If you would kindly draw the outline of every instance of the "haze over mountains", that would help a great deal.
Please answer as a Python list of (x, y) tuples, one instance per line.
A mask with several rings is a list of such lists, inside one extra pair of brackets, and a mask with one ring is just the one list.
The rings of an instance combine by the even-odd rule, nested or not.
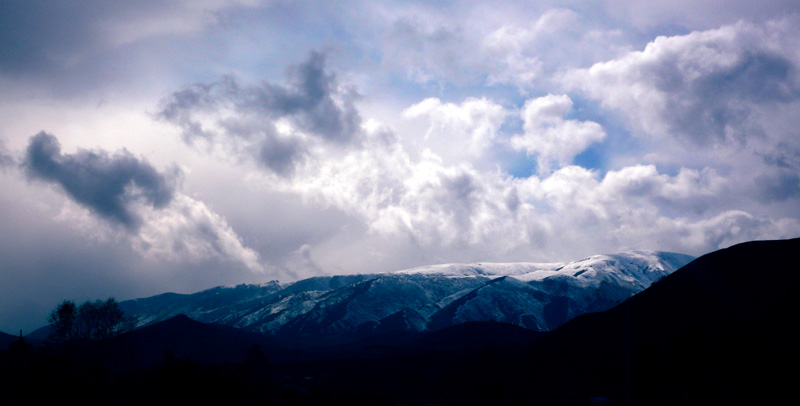
[(639, 292), (692, 260), (689, 255), (646, 251), (634, 251), (610, 255), (599, 255), (568, 263), (448, 264), (424, 267), (392, 273), (349, 275), (311, 278), (288, 284), (274, 283), (215, 288), (190, 295), (170, 293), (121, 303), (122, 308), (143, 326), (184, 314), (202, 322), (217, 323), (305, 343), (345, 341), (390, 331), (418, 331), (435, 330), (471, 321), (499, 321), (538, 331), (552, 330), (577, 315), (605, 310)]

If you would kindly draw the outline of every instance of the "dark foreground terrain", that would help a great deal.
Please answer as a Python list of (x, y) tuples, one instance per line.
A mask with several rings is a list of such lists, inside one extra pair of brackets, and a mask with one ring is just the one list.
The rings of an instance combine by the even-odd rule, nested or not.
[(217, 325), (205, 324), (180, 316), (108, 340), (37, 346), (15, 337), (0, 336), (10, 346), (0, 354), (0, 404), (163, 404), (205, 402), (292, 405), (331, 404), (442, 405), (503, 404), (584, 405), (669, 405), (782, 404), (795, 397), (800, 336), (800, 269), (795, 258), (800, 252), (800, 239), (746, 243), (703, 256), (613, 309), (576, 318), (555, 331), (543, 334), (500, 323), (467, 323), (428, 333), (388, 333), (357, 342), (328, 347), (289, 348), (256, 334)]

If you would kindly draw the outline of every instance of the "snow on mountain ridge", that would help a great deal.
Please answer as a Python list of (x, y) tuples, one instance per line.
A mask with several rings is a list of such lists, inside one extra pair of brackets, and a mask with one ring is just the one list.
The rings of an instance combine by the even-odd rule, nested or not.
[(341, 337), (391, 331), (398, 328), (417, 330), (437, 329), (469, 321), (500, 321), (538, 330), (551, 330), (579, 314), (604, 310), (640, 291), (694, 259), (688, 255), (651, 251), (633, 251), (617, 254), (592, 256), (579, 261), (560, 263), (497, 263), (443, 264), (385, 273), (323, 276), (287, 283), (270, 282), (265, 284), (215, 288), (189, 295), (167, 294), (120, 303), (126, 312), (137, 317), (140, 325), (167, 319), (181, 313), (200, 321), (218, 323), (296, 340), (316, 340), (320, 337)]
[[(611, 274), (618, 273), (630, 282), (639, 278), (644, 278), (650, 284), (664, 277), (693, 258), (687, 255), (667, 252), (638, 250), (612, 254), (595, 255), (578, 261), (547, 263), (529, 263), (525, 262), (509, 263), (454, 263), (433, 265), (392, 272), (392, 274), (409, 275), (438, 275), (448, 277), (494, 277), (509, 276), (526, 282), (540, 280), (556, 275), (565, 275), (589, 281), (590, 276), (598, 277), (598, 273)], [(646, 269), (650, 272), (640, 272)]]
[(482, 262), (478, 263), (454, 263), (433, 265), (392, 272), (390, 274), (405, 275), (438, 275), (448, 277), (474, 277), (478, 276), (487, 277), (516, 276), (531, 272), (530, 269), (543, 270), (552, 270), (564, 264), (560, 263), (527, 263), (523, 262), (513, 263), (491, 263)]

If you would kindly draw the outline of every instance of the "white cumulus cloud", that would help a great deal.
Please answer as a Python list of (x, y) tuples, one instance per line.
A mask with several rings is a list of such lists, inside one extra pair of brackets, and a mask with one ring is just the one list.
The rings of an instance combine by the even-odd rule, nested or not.
[(800, 96), (800, 53), (793, 51), (800, 47), (800, 33), (797, 16), (759, 24), (741, 22), (706, 31), (696, 31), (686, 35), (657, 37), (642, 50), (583, 69), (574, 70), (564, 76), (565, 84), (599, 101), (606, 108), (620, 114), (628, 120), (637, 133), (654, 137), (676, 137), (701, 145), (737, 141), (750, 137), (786, 137), (764, 130), (770, 126), (766, 114), (785, 105), (796, 106)]
[(527, 101), (522, 111), (522, 117), (524, 121), (524, 133), (513, 137), (510, 144), (516, 149), (525, 151), (530, 155), (536, 156), (540, 173), (547, 173), (555, 166), (562, 166), (570, 163), (573, 158), (582, 152), (591, 144), (603, 140), (606, 135), (601, 126), (595, 122), (566, 119), (563, 117), (572, 110), (573, 102), (567, 95), (549, 95)]
[(484, 98), (480, 99), (469, 98), (460, 104), (444, 103), (437, 98), (429, 98), (407, 108), (403, 114), (406, 118), (427, 118), (430, 124), (425, 135), (425, 146), (433, 149), (437, 154), (446, 158), (455, 158), (459, 157), (474, 158), (481, 156), (485, 151), (495, 141), (499, 128), (505, 120), (508, 113), (502, 106)]

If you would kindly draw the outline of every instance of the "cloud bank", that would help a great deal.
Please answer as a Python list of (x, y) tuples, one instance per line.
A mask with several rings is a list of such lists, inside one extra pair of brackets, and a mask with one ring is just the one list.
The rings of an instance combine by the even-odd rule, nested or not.
[[(314, 104), (297, 104), (299, 110), (278, 110), (278, 114), (264, 114), (256, 121), (249, 103), (229, 103), (234, 92), (203, 93), (203, 104), (224, 106), (225, 119), (214, 118), (208, 128), (173, 119), (184, 132), (196, 128), (196, 134), (209, 134), (210, 150), (221, 147), (226, 162), (241, 162), (242, 157), (260, 161), (267, 180), (263, 187), (302, 197), (305, 201), (342, 211), (366, 226), (368, 234), (391, 240), (403, 239), (432, 258), (439, 252), (470, 253), (476, 260), (537, 252), (557, 253), (562, 247), (589, 246), (601, 251), (613, 246), (630, 248), (645, 245), (695, 253), (709, 251), (738, 239), (790, 236), (799, 227), (796, 220), (787, 218), (769, 219), (717, 203), (736, 194), (734, 183), (711, 167), (699, 169), (683, 168), (673, 175), (660, 172), (656, 165), (633, 165), (603, 172), (573, 165), (573, 159), (593, 144), (602, 144), (608, 134), (598, 122), (568, 118), (574, 107), (570, 96), (553, 94), (527, 99), (517, 113), (522, 123), (522, 134), (505, 133), (501, 130), (514, 116), (513, 111), (488, 99), (467, 98), (460, 103), (446, 103), (430, 97), (403, 110), (404, 119), (422, 121), (428, 127), (418, 136), (401, 135), (374, 120), (360, 123), (359, 140), (346, 148), (291, 121), (293, 116), (314, 114)], [(486, 162), (495, 159), (492, 153), (502, 149), (520, 150), (537, 161), (537, 174), (519, 179), (497, 168), (487, 170)], [(272, 148), (274, 160), (292, 162), (290, 177), (264, 164), (250, 146), (249, 134), (259, 134), (255, 139), (259, 144), (278, 135), (283, 125), (283, 136), (295, 136), (300, 148)], [(172, 102), (161, 116), (177, 117), (194, 109), (178, 110)], [(213, 89), (218, 83), (194, 85), (199, 89)], [(314, 248), (305, 244), (306, 254)], [(302, 149), (302, 160), (295, 154)]]
[(790, 17), (759, 25), (743, 22), (707, 31), (698, 31), (685, 35), (657, 38), (641, 51), (632, 52), (620, 58), (596, 64), (589, 68), (572, 71), (563, 78), (569, 87), (585, 92), (589, 97), (599, 100), (604, 107), (624, 115), (636, 131), (648, 136), (678, 137), (698, 145), (738, 142), (750, 137), (785, 137), (770, 130), (764, 122), (767, 111), (796, 103), (800, 97), (800, 57), (793, 51), (799, 44), (798, 17)]
[(217, 285), (294, 279), (324, 274), (386, 271), (441, 262), (498, 261), (559, 261), (630, 249), (658, 249), (698, 255), (745, 240), (794, 237), (800, 234), (800, 61), (797, 2), (729, 2), (724, 8), (709, 0), (666, 2), (539, 2), (520, 8), (518, 2), (409, 2), (203, 1), (174, 0), (112, 5), (91, 1), (53, 5), (38, 1), (10, 1), (0, 17), (0, 201), (0, 276), (0, 310), (0, 329), (45, 318), (47, 309), (65, 298), (84, 300), (115, 295), (122, 299), (171, 291), (190, 292)]

